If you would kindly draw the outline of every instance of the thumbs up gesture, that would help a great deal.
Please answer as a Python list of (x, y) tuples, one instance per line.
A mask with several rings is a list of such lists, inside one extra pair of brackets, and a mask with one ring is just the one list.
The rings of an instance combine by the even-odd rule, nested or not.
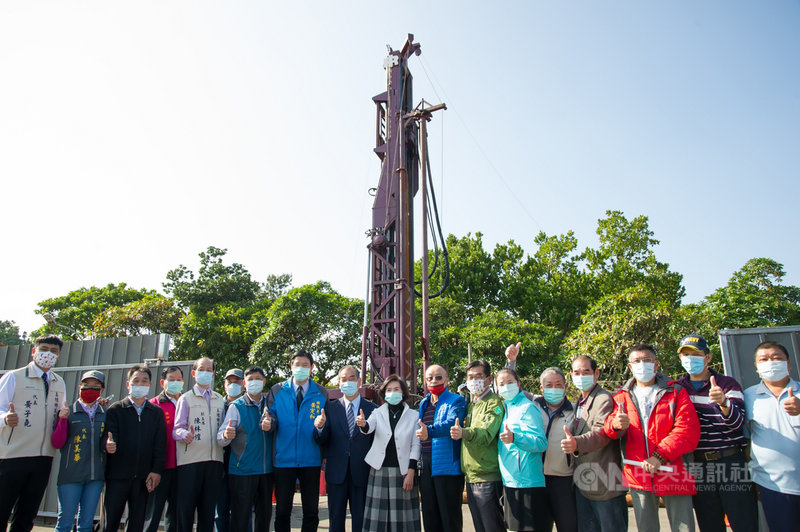
[(508, 444), (513, 443), (514, 439), (514, 434), (509, 428), (507, 422), (504, 426), (504, 430), (500, 433), (499, 438), (503, 443)]
[(453, 440), (460, 440), (462, 437), (463, 431), (458, 419), (457, 417), (454, 424), (450, 430), (450, 435)]
[(623, 430), (627, 429), (630, 425), (630, 420), (628, 416), (625, 412), (624, 402), (618, 402), (618, 407), (617, 412), (612, 422), (612, 427), (617, 430)]
[(321, 430), (324, 426), (326, 421), (326, 416), (324, 407), (321, 411), (320, 415), (317, 416), (314, 421), (314, 425), (316, 428)]
[(7, 426), (14, 427), (18, 425), (19, 419), (18, 415), (15, 411), (13, 402), (9, 402), (9, 408), (5, 418), (5, 422)]
[(800, 401), (797, 397), (793, 395), (793, 388), (789, 387), (788, 391), (789, 397), (783, 404), (785, 412), (791, 416), (797, 416), (800, 412)]
[(106, 446), (106, 450), (107, 454), (113, 454), (117, 451), (117, 446), (113, 439), (113, 435), (109, 431)]
[(577, 449), (577, 442), (571, 433), (566, 425), (564, 426), (565, 438), (560, 442), (562, 451), (566, 454), (570, 454), (574, 453)]
[(270, 411), (265, 410), (261, 422), (261, 427), (262, 431), (267, 432), (271, 431), (271, 418), (269, 412)]
[(366, 426), (366, 422), (365, 417), (363, 411), (363, 409), (359, 409), (359, 413), (355, 420), (355, 422), (358, 427), (362, 427)]
[(709, 399), (715, 403), (719, 405), (723, 405), (726, 403), (727, 399), (724, 392), (721, 387), (717, 385), (716, 381), (714, 376), (710, 376), (710, 380)]
[(233, 425), (233, 420), (229, 418), (228, 424), (223, 433), (223, 438), (226, 440), (233, 440), (236, 436), (236, 429)]
[(428, 431), (427, 426), (421, 421), (423, 420), (418, 420), (418, 423), (420, 428), (416, 430), (416, 435), (419, 439), (423, 441), (428, 439)]
[(184, 436), (183, 441), (187, 445), (191, 443), (194, 439), (195, 435), (194, 426), (190, 424), (189, 428), (189, 432)]
[(505, 355), (508, 361), (516, 361), (522, 347), (522, 343), (519, 341), (516, 345), (512, 344), (506, 348)]
[(69, 416), (70, 411), (67, 405), (66, 401), (64, 401), (61, 408), (60, 408), (58, 413), (58, 417), (62, 419), (67, 419)]

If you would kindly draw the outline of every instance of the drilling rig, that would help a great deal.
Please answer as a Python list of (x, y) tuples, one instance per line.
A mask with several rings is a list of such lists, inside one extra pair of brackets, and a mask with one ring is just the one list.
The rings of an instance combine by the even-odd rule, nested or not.
[[(387, 90), (373, 98), (377, 111), (375, 152), (382, 162), (378, 186), (370, 191), (374, 196), (371, 227), (368, 232), (368, 289), (365, 301), (361, 374), (374, 385), (394, 373), (406, 381), (412, 394), (417, 394), (419, 377), (415, 356), (415, 297), (421, 297), (422, 318), (420, 343), (424, 370), (430, 362), (428, 300), (446, 289), (449, 268), (445, 242), (441, 231), (428, 158), (426, 125), (434, 112), (446, 108), (445, 103), (431, 106), (423, 100), (413, 107), (413, 78), (408, 67), (409, 58), (422, 52), (410, 33), (401, 50), (390, 49), (384, 62), (387, 78)], [(422, 276), (420, 280), (414, 280), (414, 198), (421, 189)], [(428, 293), (428, 281), (440, 263), (437, 241), (441, 243), (445, 282), (440, 291), (432, 297)], [(428, 225), (433, 229), (433, 238), (436, 250), (433, 270), (429, 272)]]

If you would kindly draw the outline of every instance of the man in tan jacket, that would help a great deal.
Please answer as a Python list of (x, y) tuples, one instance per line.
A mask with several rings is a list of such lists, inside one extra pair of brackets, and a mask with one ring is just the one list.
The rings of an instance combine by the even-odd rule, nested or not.
[(578, 524), (578, 531), (583, 532), (628, 530), (628, 513), (625, 497), (626, 489), (622, 486), (619, 442), (606, 437), (603, 428), (605, 420), (614, 407), (612, 395), (598, 384), (599, 372), (595, 359), (582, 354), (572, 361), (571, 372), (573, 383), (581, 392), (581, 396), (575, 406), (575, 418), (571, 428), (565, 428), (561, 447), (563, 451), (576, 457), (576, 467), (573, 478), (577, 489), (576, 495)]

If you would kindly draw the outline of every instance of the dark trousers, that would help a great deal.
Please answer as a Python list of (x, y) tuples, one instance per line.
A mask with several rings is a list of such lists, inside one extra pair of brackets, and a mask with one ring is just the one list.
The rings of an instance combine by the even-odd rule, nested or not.
[(268, 532), (271, 518), (272, 518), (272, 496), (274, 484), (274, 478), (272, 473), (259, 475), (228, 475), (230, 495), (230, 532), (247, 532), (249, 527), (252, 513), (255, 506), (255, 532)]
[(33, 521), (37, 514), (39, 506), (47, 486), (53, 459), (45, 456), (13, 458), (0, 460), (0, 531), (5, 532), (10, 522), (9, 532), (29, 532), (33, 526)]
[(545, 482), (549, 501), (548, 505), (550, 513), (549, 519), (550, 525), (547, 530), (552, 530), (552, 523), (555, 523), (558, 532), (577, 532), (578, 528), (577, 519), (577, 512), (573, 482), (572, 476), (559, 476), (545, 475)]
[(164, 517), (165, 525), (165, 532), (177, 532), (177, 489), (176, 468), (167, 469), (162, 473), (160, 482), (154, 491), (149, 494), (147, 501), (145, 527), (145, 532), (157, 532), (162, 515), (166, 504), (166, 513)]
[(501, 497), (503, 493), (502, 481), (496, 481), (494, 482), (478, 482), (466, 484), (467, 500), (473, 523), (476, 532), (503, 532), (506, 530), (504, 522), (503, 509), (501, 503)]
[(349, 502), (351, 518), (351, 530), (358, 531), (362, 530), (363, 526), (364, 511), (366, 502), (366, 486), (360, 487), (354, 485), (349, 467), (348, 467), (344, 482), (340, 484), (327, 484), (330, 531), (335, 532), (345, 532), (345, 526), (348, 502)]
[(143, 532), (148, 494), (144, 478), (135, 478), (133, 479), (107, 479), (103, 501), (104, 509), (103, 518), (101, 522), (101, 529), (105, 532), (117, 532), (126, 504), (128, 508), (128, 515), (125, 532)]
[[(231, 514), (229, 479), (227, 471), (227, 467), (223, 466), (223, 476), (218, 493), (216, 508), (215, 520), (216, 532), (229, 532), (230, 528)], [(229, 446), (224, 449), (229, 451)]]
[(598, 501), (588, 499), (577, 488), (575, 491), (577, 512), (578, 528), (579, 532), (615, 532), (628, 530), (628, 508), (625, 494), (623, 494), (608, 500)]
[(222, 462), (216, 461), (206, 461), (177, 466), (178, 492), (178, 532), (192, 532), (195, 510), (197, 514), (197, 532), (213, 532), (215, 511), (219, 487), (221, 483), (223, 466)]
[(703, 532), (725, 532), (727, 528), (725, 522), (725, 515), (727, 515), (733, 532), (754, 531), (758, 529), (758, 514), (756, 488), (747, 476), (746, 464), (743, 452), (714, 461), (698, 461), (694, 463), (697, 493), (692, 497), (693, 505), (699, 528)]
[(464, 487), (464, 475), (444, 475), (432, 476), (430, 459), (425, 457), (419, 483), (422, 506), (423, 525), (425, 530), (447, 532), (456, 531), (461, 532), (463, 525), (463, 521), (461, 507), (462, 495)]
[(289, 532), (291, 525), (291, 516), (295, 486), (295, 480), (299, 481), (303, 515), (301, 532), (316, 532), (319, 522), (319, 488), (321, 467), (283, 468), (274, 468), (276, 508), (275, 513), (275, 532)]
[(772, 532), (776, 531), (785, 532), (800, 532), (800, 495), (786, 494), (757, 485), (758, 491), (769, 530)]

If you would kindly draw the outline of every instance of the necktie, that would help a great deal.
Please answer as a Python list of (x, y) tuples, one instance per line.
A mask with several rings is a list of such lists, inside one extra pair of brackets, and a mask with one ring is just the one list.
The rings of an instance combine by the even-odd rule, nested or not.
[(299, 410), (303, 400), (303, 392), (302, 387), (298, 386), (297, 393), (297, 409)]
[(49, 393), (49, 384), (48, 377), (47, 373), (42, 373), (42, 378), (44, 382), (45, 394), (46, 398)]
[(347, 421), (349, 429), (350, 436), (352, 437), (354, 432), (355, 422), (355, 418), (354, 414), (353, 403), (351, 402), (348, 407), (347, 414)]

